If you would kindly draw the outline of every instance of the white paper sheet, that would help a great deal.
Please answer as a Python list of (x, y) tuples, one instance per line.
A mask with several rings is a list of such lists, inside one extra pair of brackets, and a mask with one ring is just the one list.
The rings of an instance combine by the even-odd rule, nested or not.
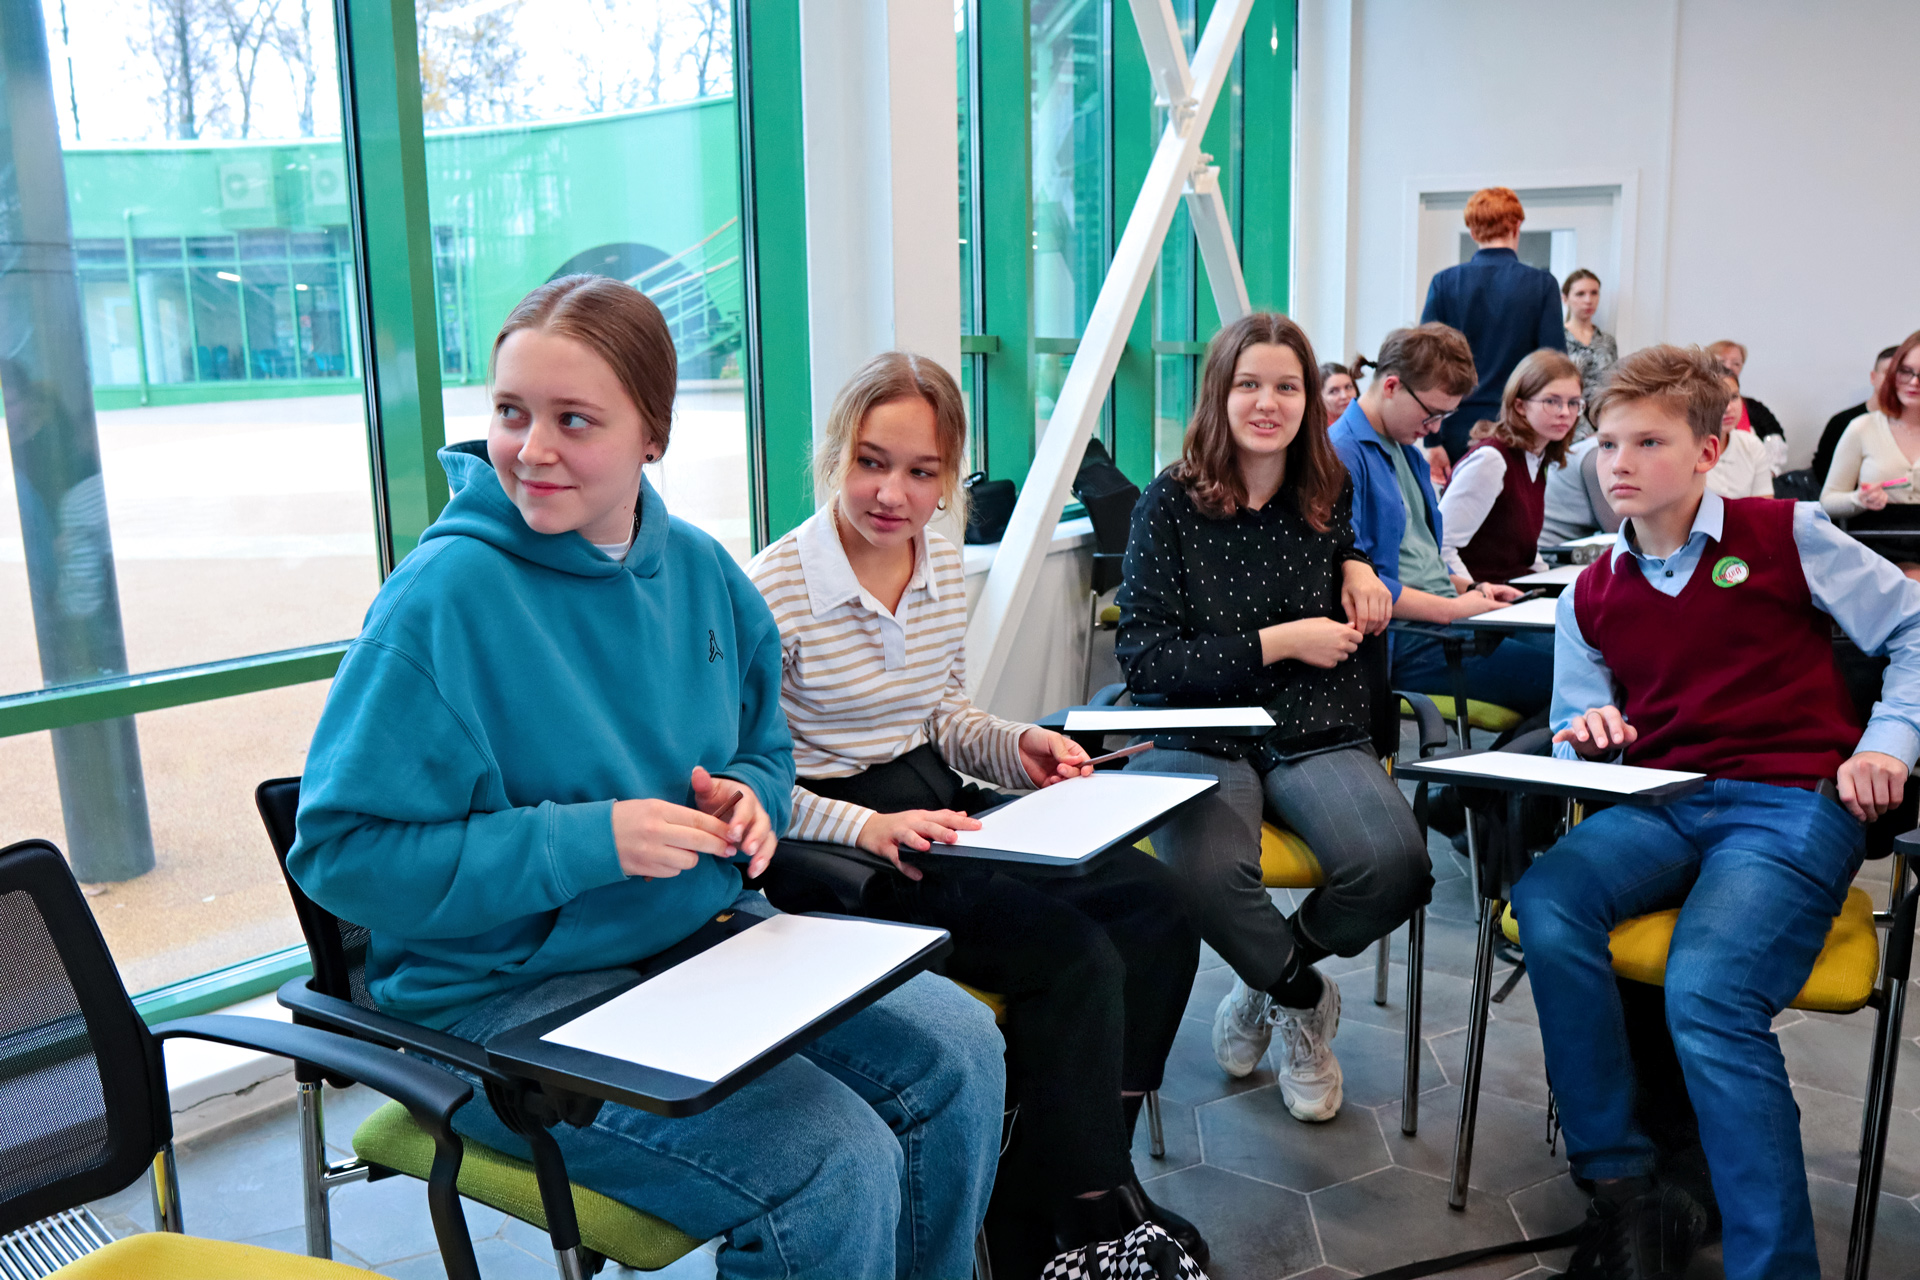
[(1098, 852), (1208, 788), (1214, 781), (1209, 775), (1163, 775), (1111, 771), (1060, 783), (1030, 794), (980, 817), (982, 830), (960, 833), (954, 846), (1005, 850), (1073, 863)]
[(925, 948), (940, 930), (886, 923), (779, 915), (737, 934), (544, 1035), (543, 1040), (706, 1081), (718, 1081), (845, 1001)]
[(1123, 732), (1154, 733), (1192, 729), (1255, 727), (1262, 729), (1273, 728), (1274, 722), (1267, 711), (1260, 707), (1229, 707), (1225, 708), (1128, 708), (1077, 710), (1068, 712), (1065, 724), (1066, 732)]
[(1454, 625), (1466, 627), (1491, 627), (1525, 629), (1553, 629), (1558, 601), (1552, 598), (1537, 598), (1462, 619)]
[(1571, 585), (1586, 566), (1582, 565), (1566, 565), (1552, 568), (1542, 572), (1530, 573), (1510, 580), (1510, 585), (1518, 587), (1528, 587), (1558, 585)]
[(1587, 761), (1572, 761), (1540, 756), (1503, 752), (1486, 752), (1454, 759), (1424, 762), (1452, 773), (1481, 777), (1498, 777), (1631, 795), (1673, 783), (1699, 778), (1702, 774)]
[(1598, 532), (1582, 538), (1568, 541), (1557, 545), (1569, 547), (1612, 546), (1617, 540), (1617, 533)]

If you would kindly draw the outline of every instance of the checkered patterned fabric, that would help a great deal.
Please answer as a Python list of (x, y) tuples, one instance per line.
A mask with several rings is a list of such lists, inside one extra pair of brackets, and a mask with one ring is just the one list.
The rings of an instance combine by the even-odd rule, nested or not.
[(1057, 1255), (1041, 1271), (1041, 1280), (1205, 1280), (1204, 1272), (1158, 1224), (1146, 1223), (1135, 1228), (1120, 1241), (1104, 1241)]

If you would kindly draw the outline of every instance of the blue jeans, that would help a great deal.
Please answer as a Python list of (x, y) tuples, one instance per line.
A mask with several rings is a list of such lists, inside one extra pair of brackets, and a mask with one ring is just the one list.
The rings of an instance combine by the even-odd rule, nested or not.
[[(1551, 694), (1553, 667), (1552, 649), (1525, 642), (1516, 636), (1503, 639), (1490, 654), (1478, 655), (1471, 639), (1467, 642), (1463, 665), (1467, 698), (1509, 708), (1525, 717), (1546, 709)], [(1392, 688), (1451, 698), (1454, 690), (1442, 643), (1437, 640), (1406, 634), (1394, 634), (1391, 673)]]
[[(672, 1119), (609, 1103), (584, 1130), (561, 1124), (553, 1130), (573, 1181), (659, 1217), (698, 1239), (722, 1238), (717, 1270), (725, 1277), (923, 1277), (927, 1280), (967, 1280), (997, 1166), (1005, 1090), (1002, 1040), (989, 1009), (943, 978), (923, 973), (704, 1113)], [(476, 1042), (633, 978), (631, 969), (561, 975), (503, 994), (448, 1030)], [(477, 1141), (525, 1159), (531, 1154), (477, 1093), (455, 1116), (456, 1129)], [(759, 894), (743, 894), (734, 906), (764, 916), (772, 911)], [(715, 1018), (750, 1016), (751, 1010), (717, 1008)]]
[(1803, 987), (1862, 858), (1862, 827), (1836, 803), (1809, 790), (1717, 779), (1692, 796), (1662, 808), (1612, 807), (1577, 826), (1524, 874), (1513, 895), (1553, 1086), (1574, 1172), (1591, 1179), (1644, 1175), (1653, 1170), (1654, 1147), (1634, 1123), (1634, 1079), (1607, 935), (1623, 919), (1680, 906), (1664, 980), (1668, 1024), (1695, 1111), (1724, 1223), (1723, 1248), (1728, 1279), (1819, 1277), (1796, 1105), (1771, 1021)]

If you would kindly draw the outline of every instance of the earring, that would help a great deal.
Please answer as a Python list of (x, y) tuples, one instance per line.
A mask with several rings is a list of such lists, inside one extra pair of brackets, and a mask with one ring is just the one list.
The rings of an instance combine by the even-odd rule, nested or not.
[(656, 456), (652, 453), (645, 454), (645, 461), (650, 464), (656, 460)]

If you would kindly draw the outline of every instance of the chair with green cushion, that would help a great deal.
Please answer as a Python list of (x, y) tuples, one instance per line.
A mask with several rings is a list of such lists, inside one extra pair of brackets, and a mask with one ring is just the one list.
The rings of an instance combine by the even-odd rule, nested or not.
[[(582, 1247), (642, 1272), (662, 1269), (702, 1244), (670, 1225), (590, 1189), (574, 1185), (573, 1198)], [(548, 1225), (532, 1164), (470, 1140), (458, 1182), (460, 1194), (545, 1230)], [(369, 1166), (424, 1179), (432, 1164), (432, 1140), (397, 1103), (387, 1103), (371, 1114), (355, 1131), (352, 1141), (353, 1152)]]
[[(469, 1140), (458, 1186), (463, 1195), (549, 1231), (562, 1280), (578, 1280), (597, 1271), (606, 1257), (638, 1270), (659, 1270), (701, 1244), (668, 1222), (571, 1183), (550, 1127), (564, 1120), (584, 1124), (598, 1105), (590, 1100), (549, 1096), (531, 1082), (501, 1075), (478, 1045), (380, 1013), (366, 992), (364, 971), (369, 931), (333, 916), (308, 898), (286, 871), (285, 860), (294, 840), (299, 778), (264, 781), (256, 791), (256, 801), (282, 869), (313, 961), (314, 977), (294, 979), (280, 988), (280, 1003), (293, 1010), (296, 1020), (453, 1064), (487, 1084), (487, 1100), (510, 1128), (527, 1139), (534, 1158), (531, 1164)], [(430, 1162), (425, 1135), (405, 1114), (388, 1107), (376, 1111), (353, 1136), (356, 1160), (338, 1164), (327, 1161), (321, 1101), (322, 1073), (299, 1068), (296, 1079), (306, 1189), (308, 1254), (331, 1257), (327, 1194), (334, 1185), (399, 1173), (418, 1177)], [(351, 1079), (327, 1072), (325, 1081), (346, 1085)]]

